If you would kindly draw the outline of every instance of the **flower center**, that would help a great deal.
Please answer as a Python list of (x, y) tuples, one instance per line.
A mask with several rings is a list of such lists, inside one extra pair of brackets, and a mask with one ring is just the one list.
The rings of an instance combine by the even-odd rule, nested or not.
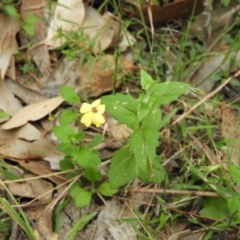
[(92, 107), (92, 111), (93, 113), (97, 113), (98, 111), (96, 107)]

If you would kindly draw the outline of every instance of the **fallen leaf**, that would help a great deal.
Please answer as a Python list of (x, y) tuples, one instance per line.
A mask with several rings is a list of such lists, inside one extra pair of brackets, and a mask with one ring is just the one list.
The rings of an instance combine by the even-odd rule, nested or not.
[(13, 195), (30, 198), (34, 198), (32, 199), (39, 198), (40, 200), (44, 200), (46, 201), (51, 199), (54, 188), (53, 184), (41, 178), (36, 178), (29, 180), (27, 180), (28, 178), (32, 178), (37, 176), (30, 174), (25, 174), (25, 175), (21, 177), (21, 179), (25, 179), (27, 181), (18, 182), (11, 182), (6, 184)]
[[(43, 0), (22, 0), (21, 3), (21, 16), (23, 20), (23, 21), (28, 18), (31, 17), (37, 17), (37, 21), (31, 24), (34, 29), (34, 35), (30, 37), (29, 35), (28, 35), (23, 31), (20, 32), (20, 38), (23, 46), (29, 42), (34, 45), (42, 41), (46, 38), (46, 29), (44, 18), (45, 20), (44, 13), (44, 7), (45, 1)], [(49, 53), (46, 45), (45, 44), (41, 44), (41, 45), (34, 47), (30, 52), (33, 59), (39, 70), (43, 76), (44, 76), (48, 75), (51, 71), (51, 65)], [(38, 7), (41, 6), (43, 7)]]
[(140, 19), (142, 19), (142, 15), (144, 19), (148, 25), (150, 21), (148, 13), (148, 7), (151, 10), (153, 19), (153, 23), (158, 23), (164, 21), (171, 20), (179, 18), (191, 16), (191, 14), (198, 14), (202, 12), (204, 8), (204, 6), (203, 1), (199, 0), (195, 1), (189, 0), (175, 0), (175, 1), (168, 3), (163, 6), (159, 6), (153, 5), (149, 6), (149, 7), (145, 4), (139, 9), (130, 15), (130, 17), (134, 17)]
[[(85, 63), (82, 68), (78, 68), (77, 73), (80, 79), (80, 84), (78, 90), (84, 91), (85, 95), (87, 92), (91, 97), (96, 97), (113, 89), (113, 87), (118, 88), (121, 82), (121, 81), (114, 82), (115, 67), (115, 63), (114, 56), (110, 55), (106, 55), (104, 56), (97, 56), (95, 63), (90, 66), (88, 63)], [(119, 57), (118, 62), (119, 75), (121, 74), (122, 76), (128, 72), (136, 68), (133, 64), (125, 59), (126, 58)]]
[[(46, 206), (42, 212), (42, 213), (35, 223), (36, 225), (36, 229), (35, 227), (34, 233), (37, 239), (38, 240), (46, 240), (44, 239), (53, 240), (57, 240), (59, 239), (58, 234), (53, 232), (52, 229), (52, 212), (54, 208), (53, 207), (54, 201), (53, 201), (47, 206)], [(37, 230), (40, 229), (40, 232)], [(44, 237), (44, 238), (42, 237), (43, 235)]]
[[(24, 102), (24, 103), (29, 104), (45, 100), (47, 99), (44, 95), (20, 83), (9, 78), (5, 78), (5, 83), (10, 91), (16, 96)], [(20, 79), (18, 76), (18, 80)], [(0, 90), (1, 92), (1, 88)]]
[(9, 114), (12, 115), (16, 114), (21, 108), (22, 110), (22, 106), (20, 102), (13, 94), (9, 89), (9, 88), (5, 82), (5, 81), (0, 80), (0, 109)]
[(58, 162), (63, 159), (64, 155), (60, 152), (56, 150), (56, 146), (54, 145), (49, 141), (45, 139), (39, 139), (33, 142), (29, 142), (21, 139), (1, 138), (0, 139), (0, 154), (7, 158), (12, 158), (16, 159), (29, 160), (50, 158), (50, 157), (58, 159)]
[(73, 31), (77, 31), (82, 24), (84, 20), (85, 16), (85, 7), (82, 1), (83, 0), (59, 0), (57, 5), (55, 9), (53, 18), (50, 23), (48, 30), (47, 37), (45, 41), (45, 43), (53, 49), (61, 46), (66, 42), (66, 38), (64, 36), (62, 37), (56, 38), (57, 33), (60, 28), (63, 33), (64, 34), (68, 34), (68, 32)]
[(34, 121), (38, 120), (42, 118), (51, 112), (63, 102), (64, 100), (61, 96), (41, 101), (27, 106), (18, 111), (11, 119), (2, 126), (2, 129), (6, 129), (5, 130), (18, 127), (23, 125), (27, 123), (29, 121)]
[(86, 236), (90, 239), (91, 237), (94, 239), (114, 239), (119, 240), (126, 239), (133, 240), (137, 239), (136, 233), (133, 228), (129, 223), (122, 221), (116, 221), (122, 218), (130, 218), (134, 217), (132, 212), (126, 207), (126, 205), (118, 200), (112, 199), (112, 200), (107, 202), (101, 210), (96, 220), (87, 228), (85, 232)]
[(114, 27), (112, 27), (112, 22), (111, 20), (107, 20), (107, 21), (100, 15), (98, 11), (93, 8), (89, 6), (86, 6), (86, 13), (84, 21), (82, 25), (83, 33), (84, 33), (88, 36), (89, 40), (89, 41), (87, 42), (83, 43), (80, 42), (79, 45), (89, 48), (90, 47), (88, 46), (93, 44), (89, 43), (89, 42), (93, 40), (94, 40), (94, 45), (92, 49), (92, 50), (95, 54), (105, 50), (111, 45), (114, 35)]
[(2, 80), (4, 79), (7, 69), (13, 54), (17, 53), (18, 51), (18, 45), (15, 36), (20, 29), (19, 23), (18, 20), (13, 17), (5, 15), (0, 15), (0, 76)]
[(240, 127), (237, 119), (234, 113), (231, 108), (227, 107), (225, 103), (223, 101), (221, 104), (221, 131), (222, 137), (226, 140), (227, 150), (224, 155), (226, 155), (227, 161), (229, 160), (233, 162), (236, 166), (239, 166), (239, 162), (240, 136)]
[[(240, 51), (234, 52), (229, 53), (229, 51), (225, 51), (227, 52), (222, 52), (215, 56), (207, 57), (203, 62), (197, 69), (198, 70), (194, 71), (190, 77), (190, 82), (192, 86), (200, 88), (200, 89), (206, 93), (211, 92), (212, 88), (216, 82), (210, 78), (211, 75), (216, 73), (222, 70), (225, 71), (232, 72), (236, 71), (239, 65), (240, 61)], [(234, 58), (234, 62), (230, 59)], [(226, 55), (228, 55), (227, 59)]]
[(108, 118), (104, 127), (105, 130), (117, 140), (120, 140), (127, 139), (133, 131), (133, 130), (127, 127), (127, 125), (123, 124), (118, 124), (117, 120), (113, 119), (115, 118), (109, 117), (111, 118)]
[(17, 139), (17, 138), (26, 140), (31, 141), (36, 140), (42, 138), (42, 133), (35, 127), (29, 123), (27, 123), (27, 124), (21, 127), (8, 130), (4, 130), (0, 128), (0, 138), (6, 138)]

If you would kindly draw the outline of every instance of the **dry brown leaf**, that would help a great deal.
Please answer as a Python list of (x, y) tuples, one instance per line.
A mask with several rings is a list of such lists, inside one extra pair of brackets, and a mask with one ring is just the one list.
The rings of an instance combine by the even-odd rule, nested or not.
[(35, 127), (29, 123), (27, 123), (27, 124), (21, 127), (13, 129), (7, 130), (2, 130), (0, 125), (0, 138), (5, 138), (18, 139), (16, 138), (24, 139), (30, 141), (36, 140), (42, 138), (42, 133)]
[[(24, 102), (24, 103), (29, 104), (45, 100), (47, 99), (44, 95), (22, 84), (9, 78), (7, 78), (6, 77), (5, 82), (10, 91), (16, 96)], [(18, 77), (18, 81), (19, 80), (25, 77)]]
[(133, 214), (126, 205), (118, 200), (114, 199), (111, 199), (113, 200), (107, 202), (107, 203), (101, 210), (98, 216), (97, 220), (94, 221), (88, 228), (85, 232), (86, 236), (90, 239), (92, 236), (92, 239), (114, 239), (119, 240), (126, 239), (133, 240), (137, 239), (136, 232), (134, 232), (133, 227), (129, 223), (122, 221), (115, 221), (124, 218), (129, 218), (134, 217)]
[(18, 45), (16, 40), (15, 37), (16, 34), (19, 30), (20, 29), (18, 20), (12, 17), (8, 16), (4, 14), (5, 15), (0, 15), (0, 76), (2, 80), (4, 79), (7, 69), (13, 54), (17, 53), (18, 51)]
[(86, 6), (86, 13), (84, 21), (82, 25), (83, 31), (88, 37), (89, 41), (88, 42), (84, 43), (79, 42), (81, 43), (78, 44), (84, 47), (89, 48), (89, 42), (90, 41), (94, 40), (95, 42), (94, 46), (92, 50), (95, 54), (96, 53), (106, 50), (111, 44), (114, 36), (114, 30), (113, 23), (111, 20), (107, 20), (107, 21), (100, 15), (98, 11), (93, 8), (89, 6)]
[(76, 69), (80, 68), (79, 67), (79, 62), (78, 58), (72, 59), (74, 60), (69, 60), (66, 58), (60, 60), (55, 68), (49, 76), (50, 77), (46, 78), (45, 82), (42, 86), (42, 89), (40, 89), (41, 93), (48, 97), (52, 97), (60, 95), (59, 94), (60, 88), (62, 85), (66, 85), (70, 86), (75, 89), (78, 85), (79, 81), (78, 82), (79, 77), (78, 77)]
[(192, 232), (189, 228), (188, 230), (186, 230), (173, 234), (170, 238), (169, 236), (168, 240), (198, 240), (202, 239), (203, 235), (206, 233), (206, 229), (199, 230), (193, 231)]
[(109, 134), (113, 136), (116, 140), (120, 140), (127, 139), (133, 131), (133, 130), (127, 127), (127, 125), (123, 124), (118, 124), (117, 120), (114, 119), (110, 117), (107, 121), (106, 124), (106, 128), (104, 127)]
[(222, 137), (224, 137), (226, 141), (227, 147), (227, 151), (225, 155), (226, 155), (227, 161), (228, 159), (231, 161), (237, 166), (239, 166), (239, 159), (240, 139), (240, 127), (237, 119), (234, 113), (231, 108), (227, 107), (225, 103), (221, 103), (221, 121), (222, 119), (221, 126), (221, 131)]
[[(114, 82), (113, 78), (115, 71), (115, 63), (114, 56), (110, 55), (106, 55), (104, 56), (100, 56), (96, 57), (96, 63), (91, 66), (86, 62), (81, 69), (78, 69), (78, 75), (80, 79), (80, 85), (78, 89), (83, 90), (91, 96), (96, 97), (106, 92), (111, 91), (114, 87), (118, 87), (121, 82), (119, 81)], [(123, 76), (127, 72), (136, 68), (132, 63), (121, 57), (118, 60), (119, 71)]]
[(58, 4), (55, 9), (53, 19), (51, 20), (47, 35), (47, 37), (45, 41), (45, 43), (53, 49), (59, 47), (64, 44), (66, 40), (64, 37), (60, 38), (53, 38), (57, 35), (58, 29), (60, 29), (66, 34), (70, 31), (77, 31), (82, 24), (84, 20), (85, 16), (85, 7), (82, 0), (58, 0)]
[(15, 97), (9, 89), (9, 88), (5, 82), (0, 80), (0, 109), (7, 113), (11, 115), (15, 115), (21, 108), (22, 110), (22, 106), (19, 100), (16, 98)]
[[(217, 55), (218, 56), (213, 56), (209, 57), (204, 60), (202, 65), (200, 65), (196, 71), (190, 76), (190, 80), (189, 80), (192, 86), (200, 88), (200, 89), (206, 93), (210, 92), (215, 83), (215, 81), (211, 80), (209, 76), (213, 73), (217, 74), (216, 73), (221, 70), (226, 71), (232, 72), (236, 71), (240, 63), (240, 51), (236, 52), (231, 52), (230, 54), (228, 50), (227, 52), (222, 52)], [(234, 57), (235, 62), (233, 63), (231, 59), (233, 59)], [(228, 55), (227, 59), (226, 55)]]
[(62, 97), (59, 97), (61, 96), (50, 99), (49, 99), (35, 103), (34, 103), (23, 108), (19, 111), (6, 123), (2, 126), (2, 129), (6, 129), (4, 130), (15, 128), (21, 126), (25, 124), (29, 121), (34, 121), (38, 120), (42, 118), (51, 112), (57, 107), (64, 101)]
[[(162, 8), (161, 6), (151, 5), (150, 8), (153, 18), (153, 22), (156, 23), (163, 21), (172, 20), (178, 18), (191, 16), (192, 13), (193, 15), (193, 11), (194, 9), (194, 14), (198, 14), (201, 13), (204, 8), (203, 1), (201, 0), (194, 1), (190, 0), (174, 0), (176, 1), (165, 4)], [(143, 14), (144, 19), (148, 24), (150, 21), (148, 13), (148, 8), (147, 4), (143, 6), (139, 10), (131, 14), (130, 17), (135, 17), (141, 19)]]
[[(20, 32), (20, 36), (22, 44), (23, 45), (27, 44), (29, 42), (33, 43), (31, 44), (36, 44), (42, 41), (46, 38), (46, 34), (45, 25), (44, 18), (45, 20), (44, 14), (44, 10), (43, 5), (44, 7), (45, 1), (43, 0), (22, 0), (21, 3), (21, 16), (23, 20), (28, 17), (33, 16), (37, 17), (38, 19), (34, 24), (33, 22), (34, 31), (34, 35), (30, 37), (23, 31)], [(49, 53), (46, 44), (42, 44), (32, 49), (31, 54), (34, 61), (42, 75), (45, 76), (49, 74), (51, 70), (50, 59)], [(41, 6), (43, 7), (38, 7)]]
[(0, 154), (7, 158), (21, 159), (24, 160), (44, 159), (44, 160), (51, 157), (51, 158), (58, 159), (58, 162), (62, 159), (64, 155), (60, 152), (56, 150), (56, 146), (52, 144), (52, 143), (45, 139), (39, 139), (33, 142), (29, 142), (24, 140), (18, 139), (4, 138), (0, 138)]
[[(37, 227), (35, 228), (34, 233), (37, 239), (38, 240), (46, 240), (44, 239), (51, 240), (57, 240), (59, 239), (58, 234), (53, 232), (52, 229), (52, 214), (54, 201), (47, 206), (46, 206), (38, 220), (35, 223)], [(36, 230), (40, 228), (41, 234)]]
[[(28, 180), (21, 182), (14, 182), (8, 183), (6, 184), (13, 195), (24, 197), (33, 198), (33, 199), (38, 197), (41, 199), (39, 200), (44, 200), (46, 201), (51, 199), (52, 197), (53, 190), (54, 186), (50, 182), (46, 181), (41, 178), (38, 178), (34, 179)], [(26, 179), (36, 177), (35, 175), (31, 174), (25, 174), (22, 178)]]

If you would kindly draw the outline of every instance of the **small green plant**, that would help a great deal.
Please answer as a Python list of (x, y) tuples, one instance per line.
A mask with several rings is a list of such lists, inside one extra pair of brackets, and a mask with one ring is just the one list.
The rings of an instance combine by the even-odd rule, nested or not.
[(35, 16), (29, 16), (23, 19), (22, 20), (19, 14), (13, 6), (9, 4), (5, 3), (1, 7), (6, 14), (15, 18), (18, 20), (19, 20), (21, 28), (30, 36), (33, 36), (35, 31), (34, 30), (34, 23), (38, 21), (38, 18)]
[[(83, 181), (75, 180), (70, 187), (70, 195), (74, 198), (76, 207), (82, 207), (89, 204), (93, 194), (96, 193), (106, 196), (111, 196), (117, 192), (117, 188), (129, 183), (136, 177), (145, 182), (161, 183), (166, 177), (165, 171), (161, 164), (161, 159), (156, 153), (156, 149), (159, 144), (158, 140), (159, 136), (159, 130), (163, 125), (162, 115), (159, 106), (168, 103), (177, 99), (189, 88), (188, 84), (176, 82), (157, 83), (145, 72), (141, 70), (141, 84), (143, 91), (137, 100), (130, 95), (120, 94), (105, 96), (95, 101), (91, 104), (83, 103), (80, 109), (80, 116), (78, 112), (78, 106), (80, 99), (73, 89), (67, 86), (62, 87), (61, 91), (61, 95), (66, 101), (72, 105), (72, 109), (63, 110), (60, 115), (59, 126), (54, 127), (53, 132), (61, 142), (58, 149), (67, 155), (60, 163), (60, 167), (62, 171), (71, 170), (76, 169), (75, 173), (68, 174), (68, 178), (76, 178), (81, 173), (85, 180), (89, 181), (91, 184), (90, 190), (83, 187)], [(95, 136), (88, 144), (84, 140), (85, 133), (82, 129), (82, 124), (88, 127), (93, 123), (97, 128), (105, 122), (103, 114), (105, 110), (122, 124), (125, 124), (133, 130), (128, 141), (123, 148), (115, 152), (111, 160), (111, 164), (110, 169), (107, 174), (109, 178), (109, 182), (102, 182), (102, 175), (98, 169), (101, 162), (97, 151), (93, 150), (95, 146), (102, 142), (104, 137), (100, 135)], [(77, 122), (78, 130), (69, 125), (73, 122)]]

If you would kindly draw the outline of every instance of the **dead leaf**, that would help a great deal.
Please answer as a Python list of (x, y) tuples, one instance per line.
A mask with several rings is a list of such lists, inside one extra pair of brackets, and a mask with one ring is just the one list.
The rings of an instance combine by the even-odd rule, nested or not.
[(226, 140), (227, 148), (226, 155), (225, 153), (227, 159), (231, 160), (236, 166), (239, 166), (239, 159), (240, 139), (240, 127), (237, 119), (231, 108), (227, 107), (225, 103), (223, 101), (221, 104), (221, 121), (222, 119), (221, 126), (221, 131), (222, 137)]
[[(46, 240), (44, 239), (53, 240), (57, 240), (59, 239), (58, 234), (53, 232), (52, 227), (52, 213), (53, 209), (52, 205), (54, 204), (54, 201), (47, 206), (46, 206), (42, 212), (41, 216), (38, 219), (35, 224), (36, 224), (37, 227), (35, 228), (34, 233), (37, 239), (40, 240)], [(36, 229), (40, 229), (41, 232), (37, 232), (39, 231)], [(44, 238), (42, 237), (43, 235), (44, 237)]]
[(90, 238), (98, 240), (103, 239), (112, 239), (119, 240), (126, 239), (133, 240), (137, 239), (136, 232), (134, 231), (132, 226), (128, 223), (123, 221), (119, 221), (119, 219), (124, 218), (130, 218), (134, 217), (133, 213), (126, 207), (126, 205), (118, 200), (114, 199), (111, 199), (113, 200), (107, 202), (107, 203), (101, 210), (98, 216), (97, 220), (96, 220), (87, 228), (85, 232), (86, 236), (90, 239)]
[(104, 127), (105, 130), (117, 140), (120, 140), (127, 139), (133, 131), (133, 130), (129, 128), (124, 124), (118, 124), (117, 120), (115, 120), (115, 119), (111, 117), (107, 119), (106, 123), (106, 127)]
[(170, 237), (169, 236), (168, 240), (198, 240), (202, 239), (203, 235), (207, 232), (206, 231), (205, 229), (200, 230), (192, 231), (188, 229), (189, 230), (185, 230), (174, 234)]
[(11, 115), (15, 115), (21, 108), (22, 110), (22, 106), (19, 100), (16, 98), (15, 97), (9, 89), (9, 88), (5, 82), (5, 81), (0, 80), (0, 109), (7, 113)]
[[(34, 24), (33, 22), (34, 31), (34, 35), (30, 37), (23, 31), (20, 32), (20, 36), (22, 44), (23, 45), (24, 45), (31, 41), (32, 44), (36, 44), (42, 41), (46, 38), (46, 34), (45, 25), (44, 18), (45, 20), (44, 14), (44, 10), (43, 5), (44, 7), (45, 1), (43, 0), (22, 0), (21, 5), (21, 16), (23, 20), (26, 18), (34, 16), (38, 18), (38, 19)], [(32, 49), (31, 54), (32, 57), (39, 70), (43, 76), (44, 76), (48, 75), (51, 71), (51, 65), (49, 53), (46, 45), (42, 44)], [(38, 7), (41, 6), (43, 7)]]
[[(215, 83), (215, 81), (211, 80), (210, 76), (214, 73), (215, 74), (221, 70), (225, 71), (232, 72), (236, 71), (240, 63), (240, 51), (228, 53), (230, 52), (228, 51), (224, 52), (222, 52), (215, 56), (207, 57), (204, 61), (203, 59), (203, 64), (199, 66), (197, 70), (192, 73), (189, 80), (192, 86), (200, 88), (200, 89), (206, 93), (210, 92)], [(232, 59), (236, 60), (233, 63)], [(226, 55), (228, 55), (227, 59)]]
[(0, 76), (2, 80), (4, 79), (7, 69), (13, 54), (17, 53), (18, 51), (18, 45), (15, 36), (19, 30), (20, 29), (18, 20), (13, 17), (5, 15), (0, 15)]
[[(80, 86), (77, 88), (82, 91), (83, 89), (85, 94), (88, 93), (93, 97), (96, 97), (113, 89), (113, 87), (117, 88), (121, 82), (119, 81), (114, 82), (115, 64), (114, 56), (110, 55), (106, 55), (104, 56), (100, 56), (96, 57), (96, 62), (91, 66), (86, 62), (80, 70), (79, 68), (77, 73), (80, 79)], [(129, 71), (130, 71), (136, 68), (132, 63), (121, 57), (119, 57), (118, 62), (119, 70), (119, 74), (123, 75)]]
[[(9, 78), (5, 78), (5, 83), (11, 92), (25, 103), (28, 104), (29, 104), (45, 100), (47, 99), (44, 95), (20, 83)], [(21, 77), (18, 77), (18, 79), (19, 81)], [(1, 92), (1, 88), (0, 90)]]
[[(34, 179), (28, 180), (21, 182), (14, 182), (8, 183), (6, 184), (13, 195), (24, 197), (33, 198), (33, 199), (38, 198), (41, 200), (46, 201), (51, 199), (54, 188), (53, 184), (52, 184), (41, 178), (38, 178)], [(25, 175), (21, 177), (26, 179), (36, 177), (35, 175), (31, 174), (25, 174)]]
[[(98, 12), (98, 11), (93, 8), (89, 6), (86, 6), (86, 13), (84, 21), (82, 25), (83, 32), (88, 36), (89, 40), (88, 42), (82, 43), (81, 42), (78, 44), (84, 47), (89, 48), (89, 41), (94, 41), (95, 42), (93, 47), (92, 50), (95, 54), (105, 50), (111, 45), (114, 35), (114, 28), (111, 20), (107, 20), (107, 22)], [(91, 42), (90, 45), (92, 45)]]
[(26, 160), (42, 159), (49, 158), (53, 158), (58, 159), (58, 162), (62, 159), (64, 155), (60, 152), (56, 150), (56, 146), (52, 144), (52, 143), (45, 139), (39, 139), (33, 142), (30, 142), (20, 139), (0, 138), (0, 152), (4, 157), (9, 158), (19, 159)]
[(66, 39), (65, 37), (58, 38), (54, 37), (56, 36), (59, 29), (65, 34), (69, 34), (67, 33), (71, 31), (76, 31), (79, 29), (83, 22), (85, 17), (85, 7), (82, 1), (83, 0), (58, 0), (58, 4), (55, 9), (53, 18), (50, 23), (45, 43), (53, 49), (54, 49), (61, 46), (65, 43)]
[(142, 14), (143, 16), (145, 21), (149, 24), (150, 22), (148, 12), (148, 11), (149, 6), (152, 13), (153, 20), (153, 23), (158, 23), (164, 21), (171, 20), (179, 18), (186, 17), (190, 16), (194, 9), (194, 15), (198, 14), (202, 12), (204, 8), (203, 1), (201, 0), (197, 0), (195, 6), (195, 1), (189, 0), (174, 0), (176, 1), (172, 2), (166, 4), (165, 3), (163, 7), (154, 5), (148, 6), (147, 5), (141, 6), (141, 9), (139, 9), (130, 15), (130, 17), (134, 17), (140, 19), (141, 19)]
[(6, 129), (5, 130), (18, 127), (23, 125), (27, 123), (29, 121), (34, 121), (38, 120), (42, 118), (51, 112), (63, 102), (64, 100), (61, 96), (50, 99), (49, 99), (35, 103), (34, 103), (23, 108), (19, 111), (6, 123), (2, 126), (2, 129)]
[(29, 123), (27, 123), (27, 124), (21, 127), (8, 130), (6, 130), (0, 129), (0, 138), (4, 138), (17, 139), (17, 138), (26, 140), (31, 141), (36, 140), (42, 138), (42, 133), (35, 127)]

